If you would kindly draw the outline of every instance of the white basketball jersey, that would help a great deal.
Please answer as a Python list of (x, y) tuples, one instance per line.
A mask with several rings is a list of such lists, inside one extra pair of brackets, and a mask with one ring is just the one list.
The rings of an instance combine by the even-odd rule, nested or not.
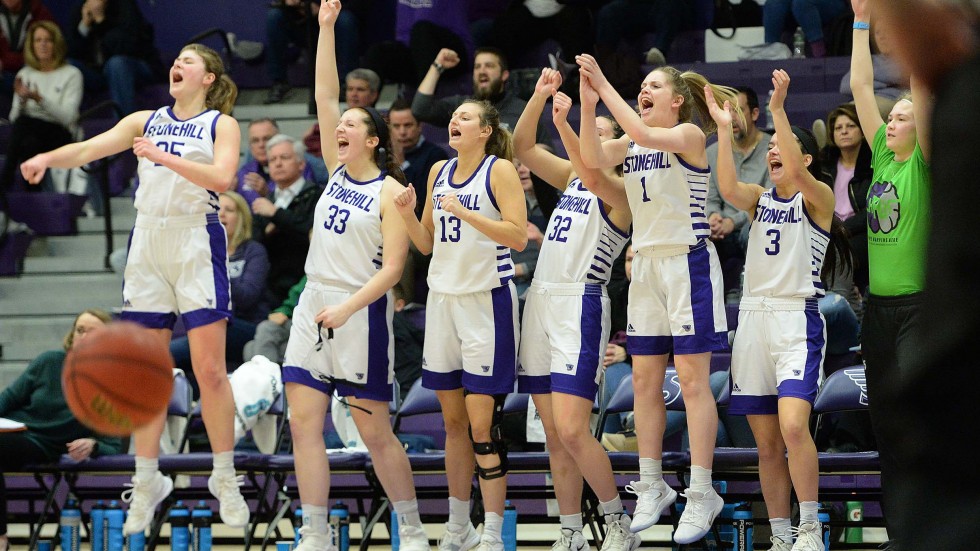
[(309, 253), (306, 261), (305, 270), (309, 279), (342, 289), (356, 290), (362, 287), (382, 267), (381, 195), (385, 174), (366, 182), (357, 181), (346, 174), (346, 166), (340, 166), (332, 175), (315, 208), (313, 230)]
[(576, 178), (570, 182), (559, 201), (545, 232), (545, 239), (540, 251), (534, 277), (536, 281), (551, 283), (590, 283), (607, 284), (611, 275), (612, 263), (620, 254), (629, 238), (628, 234), (617, 228), (609, 220), (602, 201), (591, 192), (585, 188), (580, 179)]
[[(159, 217), (207, 213), (216, 213), (218, 209), (218, 194), (192, 183), (172, 170), (144, 158), (138, 158), (139, 185), (135, 195), (135, 206), (139, 213)], [(214, 110), (207, 110), (187, 120), (179, 120), (168, 106), (155, 111), (149, 118), (143, 130), (143, 136), (151, 140), (156, 146), (165, 151), (191, 161), (209, 164), (213, 162), (216, 127), (221, 112)]]
[(745, 295), (756, 297), (808, 298), (824, 296), (825, 290), (819, 277), (830, 238), (829, 234), (814, 223), (805, 209), (803, 194), (798, 192), (788, 199), (779, 198), (774, 188), (762, 192), (750, 227), (745, 266)]
[(514, 269), (509, 248), (496, 242), (472, 226), (440, 209), (439, 197), (454, 192), (463, 206), (491, 220), (498, 221), (502, 218), (491, 189), (490, 180), (491, 167), (498, 157), (488, 154), (472, 175), (462, 183), (453, 184), (453, 176), (458, 164), (458, 158), (449, 159), (441, 169), (435, 180), (431, 196), (434, 231), (434, 246), (427, 281), (429, 289), (448, 294), (465, 294), (490, 290), (504, 285), (514, 277)]
[(635, 250), (660, 246), (694, 245), (709, 236), (709, 228), (704, 211), (708, 190), (709, 168), (700, 169), (687, 165), (677, 154), (639, 146), (630, 140), (624, 164), (624, 178), (626, 192), (633, 218), (633, 246)]

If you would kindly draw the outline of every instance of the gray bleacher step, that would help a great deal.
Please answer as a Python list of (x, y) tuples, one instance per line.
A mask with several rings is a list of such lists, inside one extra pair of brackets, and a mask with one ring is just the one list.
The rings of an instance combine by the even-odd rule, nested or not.
[[(39, 274), (43, 273), (58, 274), (85, 273), (98, 273), (107, 271), (105, 267), (104, 251), (103, 254), (98, 256), (93, 255), (65, 257), (59, 256), (55, 257), (49, 256), (27, 256), (24, 261), (24, 274)], [(117, 247), (125, 246), (125, 241), (117, 241), (113, 244)]]
[(30, 274), (17, 278), (0, 278), (0, 301), (3, 305), (4, 318), (17, 317), (64, 315), (74, 315), (87, 308), (95, 307), (110, 310), (121, 306), (122, 276), (114, 273), (69, 275), (59, 274)]
[[(47, 238), (47, 257), (93, 258), (102, 259), (106, 252), (106, 243), (104, 233), (87, 233), (71, 236), (51, 236)], [(113, 249), (125, 247), (128, 239), (128, 230), (113, 231)]]
[[(77, 221), (78, 234), (104, 234), (105, 226), (104, 218), (100, 216), (90, 218), (86, 217), (79, 217)], [(114, 233), (128, 233), (134, 226), (136, 218), (135, 211), (131, 213), (113, 214), (112, 219), (112, 225)]]
[(0, 319), (0, 343), (3, 347), (3, 361), (29, 361), (45, 350), (61, 348), (63, 338), (73, 322), (76, 314), (39, 317), (21, 318), (4, 317)]

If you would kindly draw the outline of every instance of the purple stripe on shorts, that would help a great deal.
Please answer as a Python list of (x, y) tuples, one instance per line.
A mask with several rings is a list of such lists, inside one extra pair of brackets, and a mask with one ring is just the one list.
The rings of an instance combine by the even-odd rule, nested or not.
[(551, 375), (536, 376), (520, 375), (518, 378), (518, 393), (543, 394), (551, 392)]
[(120, 312), (119, 318), (123, 320), (135, 322), (147, 328), (154, 329), (173, 329), (176, 322), (177, 317), (175, 313), (161, 313), (147, 312), (125, 311)]
[(516, 307), (513, 298), (511, 285), (505, 285), (491, 290), (491, 298), (494, 320), (494, 339), (495, 347), (494, 352), (492, 376), (488, 377), (474, 375), (464, 372), (462, 376), (463, 387), (471, 392), (483, 394), (507, 394), (513, 392), (516, 378), (517, 354), (517, 346), (515, 338), (514, 313)]
[[(388, 354), (390, 335), (391, 335), (387, 317), (388, 301), (387, 295), (383, 295), (368, 306), (368, 369), (366, 386), (362, 388), (352, 388), (348, 395), (352, 395), (356, 397), (386, 402), (392, 398), (392, 384), (388, 384), (389, 359)], [(339, 381), (338, 389), (346, 387)], [(341, 344), (334, 341), (335, 346)]]
[(661, 355), (669, 353), (672, 347), (672, 337), (668, 336), (641, 336), (627, 335), (627, 350), (630, 355)]
[(189, 330), (211, 324), (217, 321), (230, 319), (233, 313), (229, 310), (209, 309), (200, 309), (181, 314), (181, 318), (186, 329)]
[(210, 239), (211, 259), (215, 290), (215, 300), (214, 309), (221, 311), (230, 311), (230, 282), (227, 270), (226, 232), (224, 226), (216, 221), (216, 214), (214, 223), (210, 222), (211, 213), (208, 215), (209, 221), (206, 227)]
[(690, 354), (721, 350), (728, 347), (727, 337), (721, 338), (715, 328), (714, 307), (715, 295), (710, 276), (710, 254), (707, 246), (700, 246), (693, 249), (687, 254), (691, 293), (691, 304), (695, 335), (675, 338), (675, 354)]
[(329, 396), (333, 391), (333, 386), (312, 376), (309, 371), (301, 367), (284, 365), (281, 370), (283, 383), (296, 383), (319, 391)]

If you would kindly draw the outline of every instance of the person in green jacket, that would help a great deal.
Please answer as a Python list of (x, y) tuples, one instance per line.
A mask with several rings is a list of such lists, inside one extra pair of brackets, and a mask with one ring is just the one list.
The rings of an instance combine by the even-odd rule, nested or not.
[(257, 355), (261, 355), (278, 364), (282, 363), (291, 326), (293, 311), (306, 284), (307, 280), (305, 274), (299, 281), (290, 288), (286, 299), (268, 315), (267, 319), (262, 321), (257, 325), (254, 339), (246, 343), (243, 350), (243, 357), (247, 361)]
[(78, 421), (69, 409), (62, 392), (61, 377), (66, 355), (73, 345), (104, 326), (111, 320), (110, 314), (100, 309), (87, 309), (78, 315), (63, 341), (63, 349), (44, 352), (35, 358), (21, 375), (0, 394), (0, 417), (24, 424), (23, 429), (0, 432), (0, 551), (8, 550), (5, 491), (3, 473), (18, 470), (29, 464), (57, 461), (65, 452), (77, 462), (96, 456), (120, 453), (122, 449), (122, 439), (98, 435)]

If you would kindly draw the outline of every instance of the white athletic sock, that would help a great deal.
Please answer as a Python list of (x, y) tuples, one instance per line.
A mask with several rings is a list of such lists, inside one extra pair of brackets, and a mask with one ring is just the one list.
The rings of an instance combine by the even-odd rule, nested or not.
[(399, 526), (410, 526), (422, 528), (419, 512), (418, 503), (416, 499), (393, 502), (393, 507), (398, 517)]
[(784, 518), (771, 518), (769, 521), (771, 528), (772, 535), (779, 537), (786, 542), (792, 542), (791, 523), (790, 519)]
[(139, 480), (148, 481), (154, 477), (159, 470), (159, 463), (158, 458), (154, 457), (152, 458), (137, 456), (135, 459), (135, 475)]
[(662, 466), (662, 459), (645, 458), (641, 457), (639, 460), (640, 480), (647, 483), (654, 484), (661, 482), (663, 477)]
[(308, 504), (302, 504), (303, 518), (303, 526), (308, 527), (315, 533), (325, 535), (329, 535), (329, 512), (327, 506), (316, 506)]
[(564, 515), (560, 515), (560, 520), (561, 528), (565, 529), (566, 528), (575, 531), (582, 531), (584, 526), (582, 513), (576, 513), (578, 514)]
[(482, 535), (484, 539), (488, 538), (492, 538), (498, 542), (502, 541), (502, 525), (503, 519), (501, 515), (491, 512), (485, 513), (483, 533)]
[(449, 497), (449, 518), (448, 520), (449, 530), (453, 532), (459, 532), (471, 522), (469, 517), (471, 505), (470, 500), (464, 501), (453, 497)]
[(818, 515), (818, 510), (819, 504), (815, 501), (804, 501), (799, 503), (800, 511), (800, 524), (804, 523), (819, 522)]
[(711, 469), (707, 469), (692, 464), (691, 471), (691, 483), (690, 488), (695, 491), (702, 492), (706, 492), (712, 488), (712, 473)]
[(234, 463), (234, 451), (226, 451), (226, 452), (213, 453), (213, 468), (212, 475), (227, 477), (234, 477), (236, 474)]
[(619, 514), (623, 513), (624, 509), (621, 499), (618, 495), (614, 499), (607, 502), (600, 502), (600, 508), (603, 514), (604, 515), (615, 514)]

